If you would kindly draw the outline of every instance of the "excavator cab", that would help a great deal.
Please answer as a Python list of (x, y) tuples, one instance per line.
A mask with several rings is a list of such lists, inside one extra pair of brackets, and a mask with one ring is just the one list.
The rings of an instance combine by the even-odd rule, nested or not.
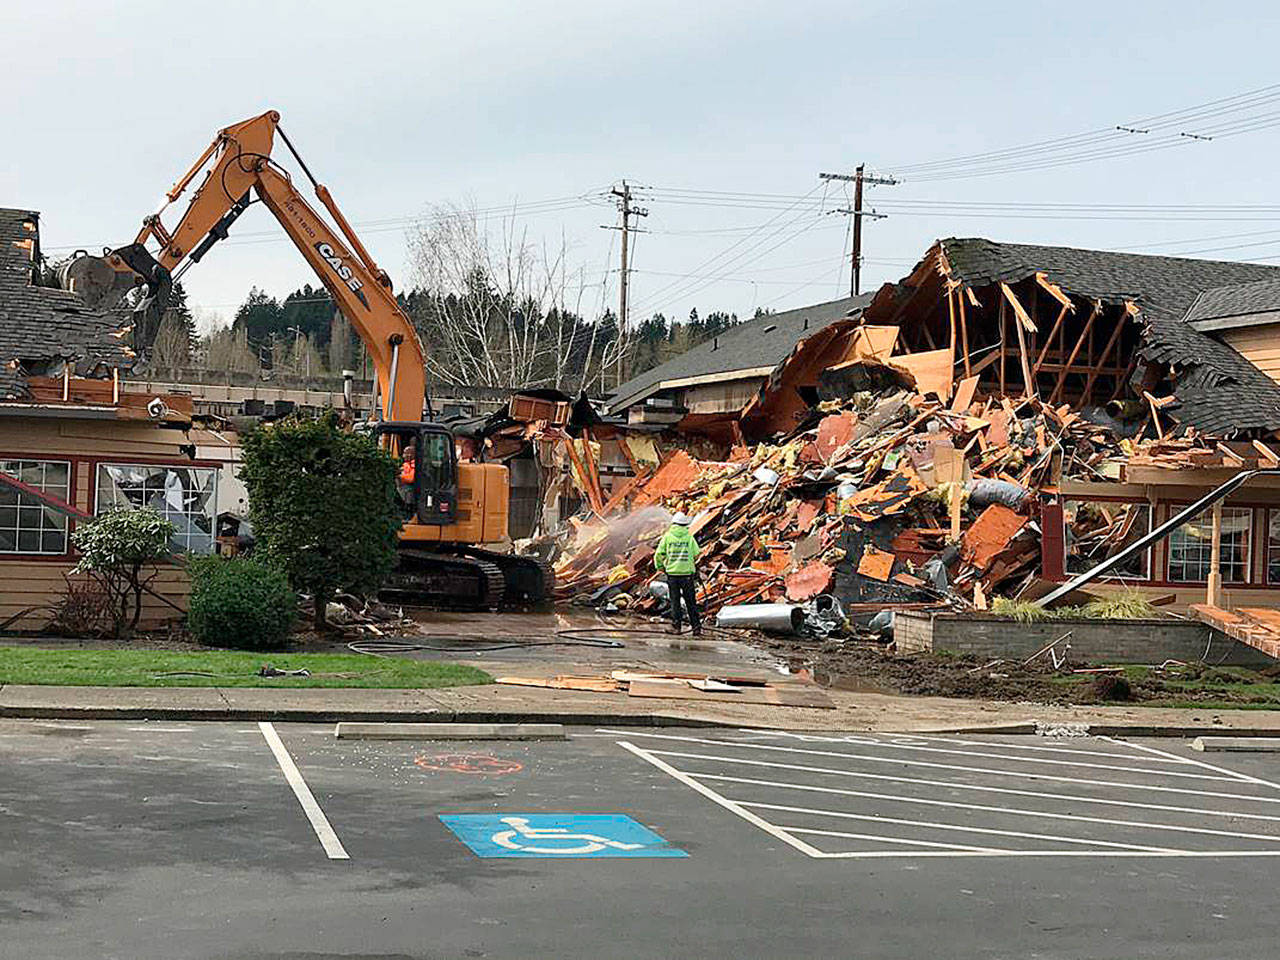
[(406, 521), (437, 526), (445, 526), (456, 522), (458, 511), (458, 468), (455, 442), (451, 431), (438, 424), (415, 422), (383, 422), (374, 427), (374, 435), (384, 449), (388, 449), (400, 462), (397, 488)]

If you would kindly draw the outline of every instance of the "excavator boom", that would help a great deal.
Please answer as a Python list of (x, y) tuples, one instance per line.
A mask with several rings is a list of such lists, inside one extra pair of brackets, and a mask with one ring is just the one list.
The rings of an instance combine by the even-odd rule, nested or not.
[[(135, 311), (135, 350), (144, 355), (153, 337), (175, 278), (206, 255), (254, 201), (269, 209), (319, 278), (366, 347), (376, 373), (381, 419), (372, 427), (385, 446), (413, 463), (403, 493), (407, 521), (401, 531), (401, 574), (397, 590), (401, 598), (455, 599), (491, 607), (505, 600), (542, 601), (551, 594), (551, 571), (532, 559), (484, 551), (478, 544), (506, 540), (509, 481), (505, 465), (486, 463), (458, 463), (454, 438), (447, 428), (423, 422), (426, 353), (413, 325), (397, 301), (388, 275), (378, 267), (325, 186), (317, 182), (280, 127), (278, 113), (271, 110), (221, 130), (210, 145), (167, 192), (163, 208), (145, 219), (133, 242), (105, 254), (109, 271), (83, 269), (66, 271), (69, 277), (113, 276), (113, 281), (82, 292), (99, 300), (132, 284), (144, 287)], [(332, 228), (301, 194), (289, 174), (271, 158), (277, 134), (291, 152), (338, 228)], [(169, 230), (160, 215), (188, 191), (204, 171), (178, 223)]]

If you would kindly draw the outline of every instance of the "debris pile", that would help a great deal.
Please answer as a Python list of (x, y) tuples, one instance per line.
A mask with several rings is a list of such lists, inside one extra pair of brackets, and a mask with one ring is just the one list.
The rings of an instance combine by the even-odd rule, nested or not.
[[(869, 369), (864, 380), (880, 388), (817, 404), (792, 432), (752, 447), (734, 446), (723, 460), (697, 460), (681, 449), (615, 496), (602, 516), (572, 519), (556, 566), (558, 596), (644, 612), (657, 612), (665, 601), (652, 564), (656, 544), (673, 511), (693, 515), (692, 531), (702, 547), (700, 599), (711, 612), (729, 605), (788, 602), (796, 605), (833, 592), (851, 616), (890, 606), (900, 609), (941, 604), (985, 608), (992, 595), (1017, 595), (1040, 576), (1042, 510), (1064, 477), (1118, 481), (1135, 447), (1065, 405), (1054, 406), (1036, 398), (974, 398), (976, 378), (960, 382), (949, 405)], [(1096, 553), (1135, 534), (1136, 511), (1080, 511), (1080, 529), (1068, 529), (1069, 555)], [(1143, 450), (1144, 462), (1161, 463), (1202, 456), (1215, 446), (1195, 438), (1156, 442)]]

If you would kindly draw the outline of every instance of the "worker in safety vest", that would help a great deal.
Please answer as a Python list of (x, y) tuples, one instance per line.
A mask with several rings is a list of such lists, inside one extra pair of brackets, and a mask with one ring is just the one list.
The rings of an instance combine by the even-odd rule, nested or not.
[(655, 554), (655, 564), (659, 571), (665, 573), (669, 588), (671, 612), (675, 634), (681, 633), (683, 613), (682, 608), (687, 607), (689, 619), (694, 637), (702, 635), (701, 619), (696, 600), (696, 563), (700, 547), (688, 528), (692, 519), (683, 513), (678, 513), (673, 517), (671, 526), (661, 539)]
[(411, 443), (405, 447), (402, 457), (402, 462), (399, 474), (399, 483), (410, 486), (414, 485), (416, 474), (416, 454), (415, 445)]

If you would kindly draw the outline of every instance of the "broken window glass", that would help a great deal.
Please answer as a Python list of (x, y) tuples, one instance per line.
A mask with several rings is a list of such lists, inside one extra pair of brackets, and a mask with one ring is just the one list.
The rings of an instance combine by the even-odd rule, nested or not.
[[(14, 487), (0, 484), (0, 553), (43, 554), (64, 554), (67, 550), (67, 516), (37, 498)], [(0, 462), (0, 472), (66, 503), (70, 494), (70, 463), (61, 461), (9, 460)]]
[(168, 465), (100, 464), (97, 473), (97, 512), (102, 513), (114, 509), (152, 509), (174, 524), (176, 531), (170, 542), (175, 551), (203, 554), (213, 553), (216, 512), (216, 470)]
[[(1068, 500), (1063, 504), (1066, 538), (1066, 573), (1071, 574), (1085, 573), (1147, 535), (1151, 528), (1151, 508), (1149, 503)], [(1150, 580), (1150, 548), (1128, 558), (1106, 574), (1107, 578)]]

